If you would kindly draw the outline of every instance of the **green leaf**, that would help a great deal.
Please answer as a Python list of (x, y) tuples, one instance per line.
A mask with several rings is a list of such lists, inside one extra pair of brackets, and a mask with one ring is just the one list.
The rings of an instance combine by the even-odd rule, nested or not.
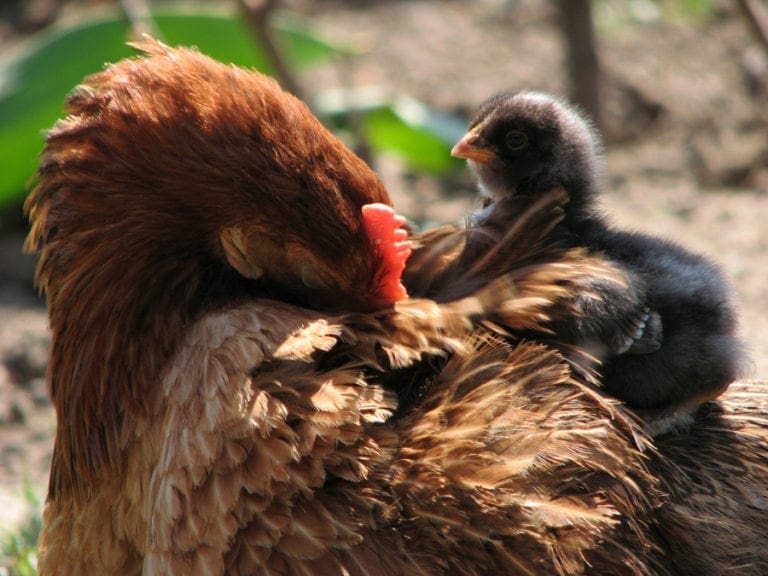
[(25, 185), (34, 172), (37, 161), (36, 157), (43, 145), (42, 130), (50, 126), (61, 115), (64, 96), (86, 75), (102, 68), (105, 62), (118, 60), (131, 54), (131, 49), (124, 45), (126, 26), (114, 21), (103, 21), (86, 24), (69, 30), (57, 30), (40, 38), (27, 53), (0, 72), (0, 155), (3, 165), (3, 177), (0, 181), (0, 205), (23, 194)]
[(450, 156), (450, 146), (438, 135), (422, 126), (410, 122), (399, 115), (393, 107), (384, 107), (367, 112), (363, 121), (366, 137), (372, 148), (377, 152), (386, 151), (396, 154), (404, 160), (411, 169), (418, 171), (437, 173), (443, 172), (455, 166), (455, 159)]
[(441, 173), (463, 166), (463, 162), (450, 156), (450, 149), (466, 132), (466, 123), (455, 116), (436, 110), (413, 98), (405, 96), (389, 96), (376, 86), (345, 90), (330, 90), (320, 93), (315, 101), (315, 107), (322, 116), (329, 118), (339, 125), (344, 126), (348, 118), (353, 117), (358, 119), (363, 129), (364, 136), (374, 151), (392, 153), (402, 158), (409, 168), (418, 172)]
[[(0, 68), (0, 163), (2, 170), (0, 181), (0, 206), (24, 196), (26, 186), (33, 176), (37, 163), (37, 157), (43, 147), (42, 131), (50, 127), (62, 115), (65, 96), (86, 76), (103, 68), (106, 63), (115, 62), (136, 52), (124, 43), (129, 39), (129, 24), (119, 15), (113, 14), (82, 22), (72, 27), (49, 30), (36, 37), (21, 56)], [(217, 60), (257, 69), (269, 73), (268, 59), (243, 20), (234, 15), (198, 11), (156, 11), (153, 16), (162, 40), (171, 45), (193, 45)], [(311, 66), (345, 51), (317, 37), (306, 25), (295, 19), (284, 18), (274, 23), (278, 39), (290, 64), (297, 67)]]

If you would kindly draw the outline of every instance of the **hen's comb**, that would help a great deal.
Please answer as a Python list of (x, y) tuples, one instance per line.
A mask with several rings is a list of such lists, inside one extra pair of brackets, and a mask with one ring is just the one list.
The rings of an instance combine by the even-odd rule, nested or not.
[(402, 228), (406, 221), (402, 216), (396, 215), (392, 207), (379, 203), (373, 203), (362, 206), (362, 225), (367, 235), (380, 254), (382, 259), (381, 278), (377, 294), (378, 300), (376, 304), (389, 305), (408, 296), (406, 290), (401, 282), (401, 278), (406, 262), (412, 251), (412, 244), (408, 237), (407, 231)]

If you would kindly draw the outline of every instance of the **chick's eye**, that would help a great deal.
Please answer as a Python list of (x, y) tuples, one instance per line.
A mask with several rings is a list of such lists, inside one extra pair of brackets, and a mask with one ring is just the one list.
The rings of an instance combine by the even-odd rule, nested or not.
[(518, 151), (523, 149), (527, 146), (528, 142), (527, 136), (524, 132), (513, 130), (506, 134), (505, 141), (508, 150), (513, 151)]

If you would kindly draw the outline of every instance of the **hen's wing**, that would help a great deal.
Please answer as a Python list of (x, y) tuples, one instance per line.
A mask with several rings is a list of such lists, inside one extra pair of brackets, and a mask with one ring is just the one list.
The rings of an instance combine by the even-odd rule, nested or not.
[[(389, 419), (396, 406), (396, 395), (379, 384), (374, 374), (397, 367), (408, 367), (426, 355), (441, 356), (466, 348), (465, 336), (472, 328), (462, 301), (442, 308), (430, 301), (415, 301), (375, 314), (324, 315), (283, 304), (261, 300), (206, 317), (193, 326), (164, 374), (155, 429), (139, 452), (157, 444), (157, 453), (140, 455), (157, 463), (143, 476), (127, 476), (136, 497), (148, 486), (145, 538), (138, 529), (133, 535), (147, 574), (208, 573), (248, 574), (262, 570), (304, 570), (307, 574), (340, 573), (341, 552), (360, 543), (372, 512), (364, 482), (376, 469), (386, 477), (391, 458), (400, 443), (397, 431), (379, 424)], [(331, 496), (337, 483), (347, 483), (355, 493), (340, 500)], [(472, 302), (475, 311), (483, 303), (481, 298)]]
[(414, 565), (407, 574), (581, 574), (589, 564), (597, 573), (638, 574), (656, 563), (646, 555), (654, 546), (643, 527), (659, 494), (632, 439), (633, 425), (617, 414), (615, 406), (572, 379), (566, 363), (557, 353), (540, 344), (519, 344), (513, 348), (488, 335), (477, 335), (463, 349), (455, 353), (435, 377), (422, 402), (393, 424), (400, 438), (399, 449), (384, 474), (374, 474), (364, 490), (352, 485), (337, 486), (351, 499), (367, 493), (377, 496), (376, 531), (367, 531), (365, 542), (349, 551), (351, 574), (375, 574), (382, 557), (396, 554)]

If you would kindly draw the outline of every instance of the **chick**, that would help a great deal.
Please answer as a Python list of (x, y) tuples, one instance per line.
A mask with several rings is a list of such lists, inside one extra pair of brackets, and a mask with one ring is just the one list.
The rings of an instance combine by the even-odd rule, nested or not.
[(604, 390), (638, 409), (654, 409), (683, 406), (691, 408), (719, 395), (741, 372), (744, 360), (743, 345), (735, 335), (736, 315), (727, 284), (719, 268), (707, 259), (665, 239), (612, 228), (599, 213), (596, 205), (603, 165), (598, 135), (589, 122), (568, 104), (544, 93), (499, 94), (483, 104), (469, 126), (469, 132), (455, 145), (451, 155), (466, 159), (477, 177), (479, 189), (485, 197), (484, 208), (474, 215), (474, 224), (504, 227), (509, 218), (513, 199), (534, 198), (554, 188), (562, 188), (570, 195), (562, 222), (550, 233), (551, 239), (570, 247), (584, 247), (592, 253), (603, 254), (621, 268), (628, 279), (625, 286), (596, 280), (590, 294), (577, 294), (583, 312), (568, 325), (555, 326), (557, 333), (588, 349), (602, 361), (601, 373)]

